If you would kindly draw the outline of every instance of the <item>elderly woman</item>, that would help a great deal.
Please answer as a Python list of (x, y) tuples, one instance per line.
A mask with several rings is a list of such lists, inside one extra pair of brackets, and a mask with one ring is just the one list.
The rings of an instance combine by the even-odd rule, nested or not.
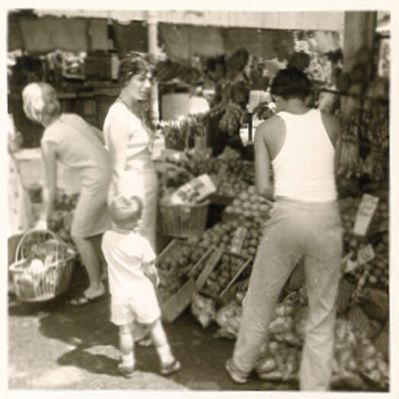
[(148, 101), (150, 92), (152, 75), (152, 66), (145, 56), (135, 53), (122, 60), (119, 69), (119, 80), (122, 86), (119, 97), (110, 107), (105, 119), (103, 128), (105, 141), (111, 155), (112, 169), (112, 181), (110, 191), (110, 197), (115, 194), (136, 195), (142, 199), (144, 207), (141, 223), (141, 232), (148, 240), (155, 251), (155, 230), (157, 199), (157, 177), (151, 156), (154, 135), (146, 123), (145, 115), (148, 108)]
[(110, 227), (107, 209), (106, 198), (110, 180), (110, 163), (109, 156), (100, 139), (101, 132), (90, 125), (77, 115), (61, 113), (60, 105), (55, 91), (50, 85), (41, 82), (28, 84), (24, 89), (22, 94), (24, 111), (28, 118), (43, 125), (45, 129), (41, 142), (41, 146), (45, 172), (45, 182), (43, 190), (44, 209), (37, 227), (47, 228), (47, 221), (51, 218), (56, 197), (57, 181), (57, 163), (59, 162), (76, 171), (80, 181), (80, 192), (71, 227), (71, 235), (89, 277), (89, 286), (81, 295), (71, 301), (71, 305), (82, 305), (100, 297), (105, 293), (105, 288), (101, 278), (101, 268), (102, 256), (100, 248), (101, 235)]

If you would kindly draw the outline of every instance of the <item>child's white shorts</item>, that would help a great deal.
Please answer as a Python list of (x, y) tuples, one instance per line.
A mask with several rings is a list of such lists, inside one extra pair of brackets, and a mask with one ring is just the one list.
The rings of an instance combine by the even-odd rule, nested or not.
[(161, 312), (156, 295), (155, 290), (146, 290), (145, 294), (142, 292), (133, 293), (129, 299), (123, 299), (112, 296), (111, 299), (111, 322), (118, 326), (129, 324), (133, 322), (136, 322), (140, 324), (151, 324), (161, 317)]

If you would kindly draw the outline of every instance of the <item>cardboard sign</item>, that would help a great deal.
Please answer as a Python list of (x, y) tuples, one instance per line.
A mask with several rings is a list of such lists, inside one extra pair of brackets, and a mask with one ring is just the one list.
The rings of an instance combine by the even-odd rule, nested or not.
[(368, 194), (364, 194), (361, 202), (358, 209), (354, 227), (353, 232), (357, 235), (364, 236), (366, 233), (370, 223), (378, 204), (379, 198)]
[(175, 205), (181, 204), (194, 203), (198, 203), (205, 199), (208, 195), (215, 193), (217, 189), (211, 178), (206, 174), (197, 177), (182, 186), (171, 195), (170, 202)]
[(349, 259), (348, 259), (345, 265), (345, 273), (349, 273), (355, 270), (359, 265), (358, 261), (353, 261)]
[(244, 240), (245, 240), (247, 233), (247, 228), (243, 227), (238, 227), (235, 232), (232, 241), (230, 252), (237, 254), (239, 254), (242, 248)]

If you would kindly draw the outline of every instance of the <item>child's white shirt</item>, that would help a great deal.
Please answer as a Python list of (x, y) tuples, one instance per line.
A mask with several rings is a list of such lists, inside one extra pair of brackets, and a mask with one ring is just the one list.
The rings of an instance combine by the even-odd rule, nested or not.
[(102, 250), (108, 265), (108, 276), (110, 291), (113, 298), (123, 301), (139, 297), (141, 295), (145, 296), (148, 290), (154, 291), (153, 283), (145, 276), (145, 266), (153, 262), (156, 256), (148, 240), (138, 233), (133, 231), (129, 233), (121, 233), (114, 230), (109, 230), (104, 235), (102, 241)]

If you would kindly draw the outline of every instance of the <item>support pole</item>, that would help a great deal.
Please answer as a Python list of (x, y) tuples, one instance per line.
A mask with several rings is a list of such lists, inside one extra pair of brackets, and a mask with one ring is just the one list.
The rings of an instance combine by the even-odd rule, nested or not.
[(376, 12), (360, 12), (345, 12), (344, 33), (344, 71), (349, 72), (355, 63), (356, 52), (362, 47), (367, 48), (370, 52), (374, 51), (375, 38), (376, 34), (377, 14)]
[[(151, 55), (155, 56), (159, 53), (158, 44), (158, 34), (157, 15), (156, 11), (150, 10), (147, 13), (147, 22), (148, 44), (148, 50)], [(157, 127), (159, 120), (159, 113), (158, 90), (158, 85), (156, 81), (152, 84), (151, 95), (151, 116), (153, 125)]]

